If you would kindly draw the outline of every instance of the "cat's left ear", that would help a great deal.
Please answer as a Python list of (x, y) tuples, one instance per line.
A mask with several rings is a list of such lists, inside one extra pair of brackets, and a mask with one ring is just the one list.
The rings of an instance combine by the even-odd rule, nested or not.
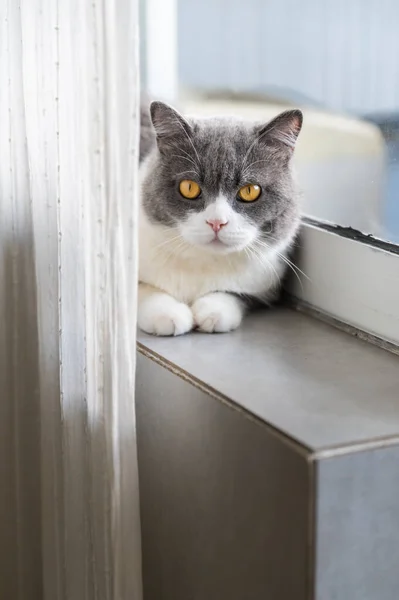
[(258, 130), (258, 140), (264, 140), (266, 144), (268, 141), (280, 144), (291, 151), (294, 151), (298, 136), (301, 130), (303, 121), (303, 114), (299, 109), (295, 109), (282, 112), (276, 117)]
[(156, 134), (158, 147), (161, 152), (165, 150), (175, 142), (185, 138), (187, 141), (187, 136), (191, 136), (192, 132), (191, 127), (188, 123), (175, 109), (164, 103), (159, 101), (155, 101), (151, 103), (150, 110), (151, 118)]

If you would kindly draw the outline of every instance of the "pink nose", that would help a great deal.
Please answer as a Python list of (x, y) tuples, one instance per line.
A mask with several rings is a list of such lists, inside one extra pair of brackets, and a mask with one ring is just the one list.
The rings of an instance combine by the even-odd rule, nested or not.
[(215, 233), (218, 233), (222, 227), (224, 227), (229, 222), (216, 219), (211, 219), (206, 221), (206, 223), (212, 228)]

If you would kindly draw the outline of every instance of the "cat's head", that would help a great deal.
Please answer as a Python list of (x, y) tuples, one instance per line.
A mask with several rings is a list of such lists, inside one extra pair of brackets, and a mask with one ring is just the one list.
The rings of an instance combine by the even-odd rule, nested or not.
[(226, 253), (249, 250), (258, 243), (281, 248), (292, 240), (299, 224), (299, 206), (291, 171), (291, 161), (296, 141), (302, 125), (302, 113), (298, 110), (285, 111), (267, 124), (254, 124), (239, 120), (217, 118), (185, 119), (174, 109), (161, 102), (153, 102), (150, 109), (152, 122), (156, 134), (157, 148), (151, 162), (151, 167), (144, 178), (142, 189), (144, 209), (150, 221), (172, 228), (189, 244), (216, 253)]

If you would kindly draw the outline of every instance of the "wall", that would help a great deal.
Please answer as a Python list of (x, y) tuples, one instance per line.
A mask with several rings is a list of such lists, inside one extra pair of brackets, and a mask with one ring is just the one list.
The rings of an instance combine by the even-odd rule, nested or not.
[(179, 0), (179, 57), (180, 81), (184, 86), (212, 89), (230, 88), (247, 91), (262, 90), (266, 86), (277, 86), (291, 89), (333, 109), (365, 113), (372, 111), (393, 110), (399, 108), (399, 38), (398, 34), (399, 4), (394, 0), (302, 0), (203, 0)]

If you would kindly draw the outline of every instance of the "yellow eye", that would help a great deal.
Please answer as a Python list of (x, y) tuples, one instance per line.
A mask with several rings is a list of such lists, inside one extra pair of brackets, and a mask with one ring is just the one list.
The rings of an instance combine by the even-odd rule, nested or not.
[(179, 190), (181, 194), (184, 198), (191, 199), (195, 199), (201, 194), (201, 189), (199, 185), (195, 181), (189, 180), (182, 180), (179, 185)]
[(251, 184), (244, 186), (239, 190), (238, 195), (241, 200), (247, 202), (252, 202), (258, 199), (261, 193), (261, 187), (258, 185), (254, 184)]

